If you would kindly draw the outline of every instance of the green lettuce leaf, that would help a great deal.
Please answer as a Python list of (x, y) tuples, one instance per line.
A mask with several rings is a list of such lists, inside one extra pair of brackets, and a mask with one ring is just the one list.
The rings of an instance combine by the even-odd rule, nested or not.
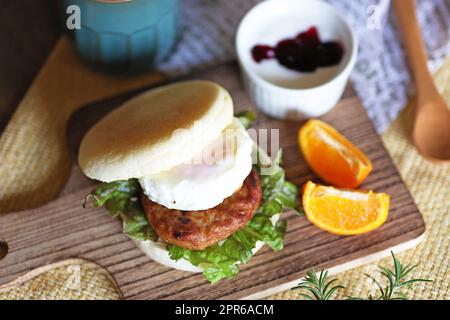
[(134, 239), (141, 240), (150, 240), (155, 241), (159, 238), (156, 233), (148, 223), (140, 199), (141, 187), (136, 179), (130, 179), (101, 184), (97, 187), (86, 197), (84, 207), (90, 200), (93, 207), (98, 207), (105, 206), (113, 217), (120, 217), (123, 223), (123, 232)]
[(236, 116), (240, 121), (245, 128), (248, 129), (252, 123), (256, 120), (256, 114), (252, 111), (243, 111), (236, 115)]

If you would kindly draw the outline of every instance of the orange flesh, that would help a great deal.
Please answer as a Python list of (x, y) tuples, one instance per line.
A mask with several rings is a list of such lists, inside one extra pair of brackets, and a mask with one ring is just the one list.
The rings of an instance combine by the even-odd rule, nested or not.
[(324, 224), (333, 225), (338, 228), (351, 230), (354, 229), (358, 229), (376, 220), (378, 216), (379, 205), (375, 199), (373, 193), (368, 194), (370, 195), (366, 195), (364, 200), (350, 200), (352, 199), (336, 196), (321, 196), (315, 195), (310, 201), (309, 206), (310, 210), (317, 213), (316, 218), (324, 223)]
[(357, 188), (372, 170), (372, 165), (365, 155), (349, 141), (335, 130), (324, 122), (317, 120), (310, 120), (299, 130), (299, 143), (305, 159), (313, 171), (323, 180), (335, 186), (345, 188)]
[(306, 215), (311, 222), (317, 226), (332, 233), (349, 235), (362, 233), (370, 231), (376, 228), (385, 222), (388, 214), (389, 198), (387, 194), (378, 194), (371, 191), (367, 192), (343, 190), (336, 189), (332, 187), (323, 186), (308, 182), (305, 186), (303, 197), (303, 204)]

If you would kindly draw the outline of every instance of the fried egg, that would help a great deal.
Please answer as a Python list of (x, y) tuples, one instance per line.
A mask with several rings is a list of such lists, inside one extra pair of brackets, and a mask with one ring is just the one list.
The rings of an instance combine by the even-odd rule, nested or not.
[(234, 118), (232, 123), (222, 131), (221, 135), (202, 152), (188, 163), (179, 165), (169, 170), (156, 174), (145, 176), (139, 179), (144, 193), (149, 199), (170, 209), (185, 210), (205, 210), (217, 206), (239, 189), (252, 169), (252, 159), (253, 141), (238, 119)]

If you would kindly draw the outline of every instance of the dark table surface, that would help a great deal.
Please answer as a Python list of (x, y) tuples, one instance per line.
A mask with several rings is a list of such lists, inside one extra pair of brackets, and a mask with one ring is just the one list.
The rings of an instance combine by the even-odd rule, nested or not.
[(55, 0), (40, 0), (36, 1), (24, 0), (1, 0), (0, 5), (0, 117), (0, 133), (2, 132), (12, 114), (50, 52), (58, 38), (61, 29), (60, 25), (58, 5), (59, 1)]

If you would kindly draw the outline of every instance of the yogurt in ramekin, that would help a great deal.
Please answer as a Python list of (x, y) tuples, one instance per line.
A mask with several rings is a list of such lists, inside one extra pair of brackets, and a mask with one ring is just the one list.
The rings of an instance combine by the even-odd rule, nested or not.
[[(358, 44), (355, 34), (345, 20), (334, 7), (327, 3), (317, 0), (267, 0), (262, 2), (249, 11), (241, 22), (236, 35), (236, 48), (244, 83), (249, 94), (254, 103), (264, 112), (273, 117), (285, 119), (297, 119), (321, 116), (333, 108), (341, 97), (356, 61)], [(300, 72), (291, 70), (281, 65), (275, 59), (256, 63), (252, 57), (251, 51), (254, 46), (262, 43), (274, 45), (282, 39), (290, 38), (313, 26), (317, 28), (323, 41), (338, 41), (344, 49), (344, 54), (339, 64), (335, 66), (320, 68), (311, 73)]]

